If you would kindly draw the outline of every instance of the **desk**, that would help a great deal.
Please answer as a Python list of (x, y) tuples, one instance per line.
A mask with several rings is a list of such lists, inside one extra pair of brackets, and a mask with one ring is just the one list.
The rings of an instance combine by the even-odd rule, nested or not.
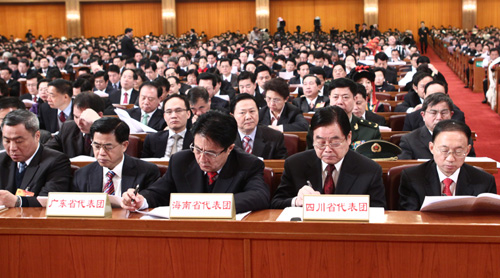
[[(304, 223), (292, 222), (274, 222), (281, 210), (265, 210), (252, 213), (243, 221), (139, 220), (134, 212), (128, 220), (124, 210), (114, 209), (112, 219), (44, 219), (44, 208), (16, 208), (0, 214), (0, 236), (2, 243), (0, 262), (3, 277), (104, 277), (133, 277), (492, 277), (500, 271), (500, 216), (492, 214), (432, 213), (387, 211), (382, 224), (317, 222)], [(446, 268), (443, 262), (446, 257)]]

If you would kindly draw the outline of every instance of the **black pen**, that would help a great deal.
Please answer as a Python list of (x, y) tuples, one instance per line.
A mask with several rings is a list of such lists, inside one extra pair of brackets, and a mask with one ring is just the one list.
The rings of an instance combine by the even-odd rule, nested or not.
[(134, 191), (134, 198), (132, 199), (132, 203), (136, 202), (135, 201), (135, 197), (137, 196), (139, 189), (139, 184), (137, 184)]

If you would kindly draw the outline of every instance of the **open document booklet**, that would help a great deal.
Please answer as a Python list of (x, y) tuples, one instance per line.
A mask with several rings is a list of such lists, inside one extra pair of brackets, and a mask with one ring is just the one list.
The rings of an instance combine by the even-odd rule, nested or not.
[(500, 212), (500, 196), (496, 194), (488, 193), (483, 193), (476, 196), (426, 196), (424, 200), (423, 204), (420, 210), (424, 212), (453, 211), (477, 211)]

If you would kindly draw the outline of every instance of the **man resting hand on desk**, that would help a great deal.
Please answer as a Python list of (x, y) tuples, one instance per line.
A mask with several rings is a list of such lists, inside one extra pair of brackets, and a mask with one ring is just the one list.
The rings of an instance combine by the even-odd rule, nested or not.
[(216, 111), (210, 111), (199, 117), (192, 129), (194, 140), (190, 150), (182, 150), (171, 156), (167, 172), (163, 177), (146, 189), (141, 191), (140, 194), (134, 195), (134, 190), (130, 189), (123, 194), (122, 207), (131, 210), (168, 206), (171, 193), (234, 193), (235, 204), (237, 213), (256, 210), (268, 209), (270, 196), (269, 188), (264, 182), (263, 177), (264, 163), (256, 157), (234, 147), (234, 142), (237, 135), (237, 124), (234, 118), (229, 115)]

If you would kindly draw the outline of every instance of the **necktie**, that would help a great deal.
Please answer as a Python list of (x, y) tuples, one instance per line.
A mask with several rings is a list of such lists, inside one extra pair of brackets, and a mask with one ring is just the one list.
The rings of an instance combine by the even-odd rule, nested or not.
[(115, 83), (116, 84), (112, 84), (114, 90), (117, 90), (118, 88), (117, 84)]
[(314, 109), (315, 104), (313, 104), (315, 103), (311, 101), (310, 106), (309, 104), (310, 108), (310, 109)]
[(170, 155), (171, 156), (178, 151), (178, 146), (177, 148), (178, 141), (181, 137), (181, 135), (177, 134), (175, 134), (172, 136), (174, 140), (174, 143), (173, 143)]
[(451, 193), (450, 187), (453, 182), (453, 180), (449, 178), (447, 178), (443, 180), (444, 187), (443, 191), (443, 195), (450, 196), (452, 196), (452, 191)]
[(86, 155), (90, 155), (91, 151), (91, 141), (90, 134), (85, 134), (84, 139), (84, 150)]
[(331, 164), (329, 164), (326, 169), (327, 171), (327, 175), (325, 179), (324, 186), (324, 193), (327, 194), (334, 194), (335, 192), (335, 187), (332, 174), (335, 169), (335, 165)]
[(37, 102), (37, 98), (36, 95), (33, 95), (33, 101), (36, 102)]
[(209, 177), (209, 185), (212, 185), (217, 179), (218, 173), (216, 172), (207, 172), (207, 176)]
[(149, 116), (146, 112), (142, 117), (142, 124), (146, 125), (148, 124), (148, 120)]
[(242, 144), (245, 151), (247, 153), (251, 154), (252, 152), (252, 148), (250, 144), (251, 138), (248, 136), (244, 136)]
[(124, 103), (122, 104), (128, 104), (128, 93), (125, 92), (124, 95), (123, 101)]
[(108, 171), (106, 175), (107, 179), (107, 181), (104, 187), (104, 193), (106, 193), (110, 195), (114, 195), (115, 190), (114, 185), (112, 179), (116, 174), (112, 171), (110, 171), (112, 170)]
[(18, 169), (19, 170), (15, 172), (15, 178), (16, 186), (19, 187), (21, 186), (25, 171), (26, 167), (27, 166), (25, 162), (21, 162), (23, 163), (19, 163)]
[(60, 122), (63, 123), (66, 121), (66, 118), (63, 112), (60, 112), (59, 117)]

